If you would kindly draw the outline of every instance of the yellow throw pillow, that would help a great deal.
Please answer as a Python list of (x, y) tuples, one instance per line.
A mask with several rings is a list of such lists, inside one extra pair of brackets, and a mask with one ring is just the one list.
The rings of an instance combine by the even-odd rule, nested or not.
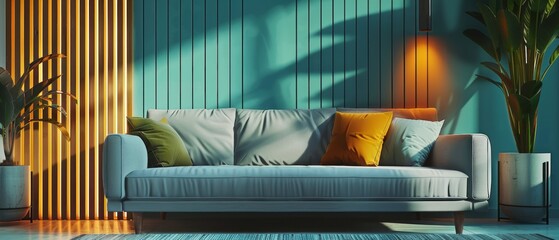
[(378, 166), (379, 162), (384, 138), (390, 126), (393, 114), (392, 112), (374, 113), (345, 113), (337, 112), (335, 118), (331, 140), (326, 151), (321, 160), (321, 165), (349, 165), (372, 166)]

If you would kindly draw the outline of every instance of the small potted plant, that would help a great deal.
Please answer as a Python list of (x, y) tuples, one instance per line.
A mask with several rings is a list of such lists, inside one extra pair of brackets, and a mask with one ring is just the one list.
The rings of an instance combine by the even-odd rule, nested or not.
[(512, 131), (518, 152), (512, 153), (500, 153), (499, 158), (500, 167), (499, 172), (500, 189), (499, 202), (504, 213), (509, 217), (515, 220), (526, 221), (540, 221), (546, 216), (543, 208), (538, 209), (532, 207), (542, 207), (549, 202), (544, 193), (550, 189), (544, 189), (543, 182), (545, 174), (549, 178), (550, 174), (549, 167), (547, 173), (542, 172), (544, 163), (550, 165), (551, 153), (534, 153), (537, 127), (538, 108), (543, 84), (551, 67), (559, 57), (559, 47), (552, 47), (559, 34), (559, 8), (555, 0), (502, 0), (484, 1), (478, 0), (478, 12), (466, 12), (483, 25), (483, 31), (476, 29), (468, 29), (464, 31), (465, 36), (471, 39), (477, 44), (492, 58), (491, 62), (480, 63), (497, 76), (498, 80), (484, 76), (478, 75), (479, 79), (484, 79), (498, 87), (502, 92), (506, 101), (506, 106)]
[[(11, 75), (4, 69), (0, 67), (0, 132), (2, 136), (2, 147), (5, 155), (5, 159), (0, 165), (0, 221), (6, 221), (19, 220), (26, 216), (30, 207), (30, 170), (29, 166), (18, 166), (13, 156), (14, 144), (21, 131), (31, 124), (37, 122), (42, 122), (51, 124), (57, 127), (68, 141), (70, 136), (67, 130), (62, 123), (62, 119), (57, 118), (59, 112), (63, 118), (67, 116), (66, 112), (62, 107), (53, 102), (53, 97), (57, 95), (64, 95), (76, 100), (73, 95), (60, 90), (49, 90), (49, 87), (61, 77), (58, 76), (39, 82), (29, 89), (25, 90), (21, 88), (25, 85), (29, 86), (29, 74), (40, 65), (52, 59), (65, 57), (61, 54), (52, 54), (39, 58), (31, 63), (19, 79), (13, 81)], [(34, 114), (40, 111), (49, 111), (51, 116), (45, 114), (40, 118)]]

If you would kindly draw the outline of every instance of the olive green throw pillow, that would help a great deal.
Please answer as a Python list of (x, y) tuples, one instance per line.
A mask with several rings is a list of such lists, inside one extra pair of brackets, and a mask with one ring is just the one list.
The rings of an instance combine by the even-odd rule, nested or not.
[(146, 146), (148, 154), (148, 167), (188, 166), (192, 166), (192, 160), (180, 137), (174, 129), (167, 123), (166, 119), (162, 119), (160, 123), (151, 119), (137, 117), (127, 117), (129, 128), (129, 134), (139, 136), (143, 141)]

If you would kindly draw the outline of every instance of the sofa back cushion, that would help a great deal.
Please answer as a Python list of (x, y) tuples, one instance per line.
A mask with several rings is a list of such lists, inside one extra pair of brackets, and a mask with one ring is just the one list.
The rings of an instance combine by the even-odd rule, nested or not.
[(233, 130), (236, 114), (236, 109), (182, 109), (180, 110), (148, 110), (148, 118), (159, 120), (163, 118), (167, 118), (169, 124), (174, 128), (181, 138), (189, 152), (192, 159), (193, 165), (232, 165), (234, 162), (234, 134)]
[(329, 109), (303, 110), (254, 110), (238, 109), (235, 127), (235, 165), (318, 165), (322, 156), (325, 152), (331, 137), (331, 133), (334, 119), (335, 109), (331, 108)]
[(390, 111), (393, 112), (393, 119), (396, 118), (415, 119), (431, 121), (438, 121), (437, 110), (434, 108), (411, 108), (407, 109), (401, 108), (338, 108), (337, 111), (344, 112), (386, 112)]

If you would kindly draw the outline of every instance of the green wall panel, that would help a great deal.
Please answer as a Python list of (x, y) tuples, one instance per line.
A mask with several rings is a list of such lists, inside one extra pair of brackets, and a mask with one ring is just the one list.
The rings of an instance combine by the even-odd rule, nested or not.
[(394, 67), (404, 60), (404, 41), (417, 37), (415, 32), (404, 31), (404, 23), (415, 25), (414, 10), (403, 2), (412, 0), (274, 0), (267, 1), (252, 0), (139, 0), (134, 3), (134, 38), (135, 76), (134, 113), (141, 116), (150, 108), (172, 109), (179, 108), (303, 108), (342, 107), (403, 107), (406, 87), (413, 86), (415, 79), (407, 79), (404, 85), (404, 69)]

